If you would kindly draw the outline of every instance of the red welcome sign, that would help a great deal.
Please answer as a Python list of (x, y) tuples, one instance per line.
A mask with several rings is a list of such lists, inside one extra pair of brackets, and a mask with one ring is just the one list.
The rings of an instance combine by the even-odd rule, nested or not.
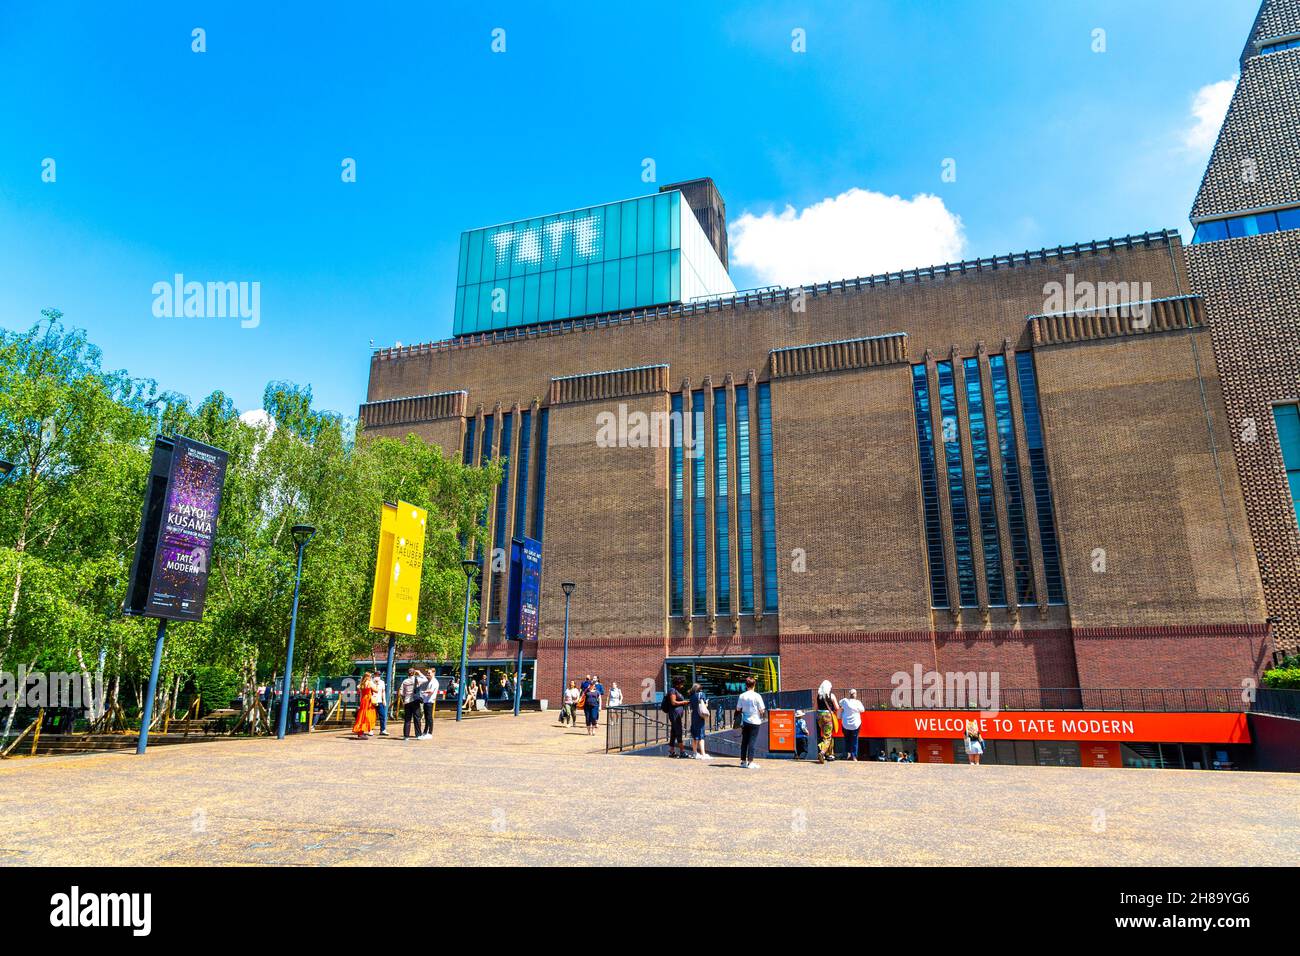
[(1164, 713), (1065, 711), (1008, 711), (985, 717), (974, 711), (911, 710), (907, 711), (868, 711), (863, 714), (862, 738), (956, 738), (966, 733), (967, 720), (977, 720), (983, 737), (992, 739), (1187, 743), (1251, 743), (1245, 713)]

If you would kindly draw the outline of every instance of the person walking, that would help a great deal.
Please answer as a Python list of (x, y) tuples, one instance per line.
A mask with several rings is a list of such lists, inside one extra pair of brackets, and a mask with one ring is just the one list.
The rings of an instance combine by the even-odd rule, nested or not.
[(670, 726), (670, 737), (668, 747), (668, 756), (672, 758), (686, 758), (686, 752), (683, 740), (684, 732), (684, 714), (689, 702), (682, 690), (683, 678), (677, 677), (673, 679), (672, 685), (665, 694), (661, 707), (668, 717)]
[(753, 676), (745, 678), (746, 691), (738, 697), (736, 709), (741, 721), (741, 730), (740, 767), (757, 770), (758, 766), (754, 760), (755, 745), (766, 709), (761, 695), (756, 692), (756, 680)]
[(576, 726), (576, 712), (582, 696), (576, 681), (570, 679), (568, 687), (564, 689), (562, 700), (563, 707), (560, 721), (561, 725)]
[(967, 721), (965, 733), (966, 741), (966, 751), (971, 765), (978, 766), (985, 749), (985, 742), (981, 732), (979, 723), (972, 719)]
[(816, 703), (817, 716), (816, 720), (819, 738), (817, 763), (822, 764), (835, 760), (834, 751), (834, 736), (836, 715), (839, 709), (839, 702), (834, 694), (830, 680), (824, 680), (818, 688)]
[(418, 740), (422, 734), (421, 723), (421, 706), (420, 691), (423, 685), (422, 675), (419, 670), (413, 668), (399, 686), (399, 694), (403, 707), (403, 740), (408, 740), (411, 736), (412, 724), (414, 724), (414, 735)]
[(367, 739), (372, 736), (376, 713), (376, 709), (373, 700), (373, 684), (372, 675), (368, 672), (363, 675), (359, 685), (359, 699), (356, 717), (351, 731), (360, 739)]
[(424, 721), (424, 732), (418, 739), (432, 739), (433, 719), (440, 685), (432, 668), (422, 671), (425, 682), (419, 692), (422, 705)]
[(795, 716), (795, 758), (801, 760), (805, 758), (807, 754), (809, 735), (804, 711), (796, 709)]
[(592, 682), (587, 687), (583, 701), (586, 720), (586, 727), (588, 735), (594, 735), (598, 724), (600, 707), (602, 699), (602, 689), (598, 683)]
[(388, 708), (388, 694), (386, 682), (380, 673), (372, 673), (372, 697), (375, 706), (380, 736), (389, 736), (387, 730)]
[(858, 761), (858, 745), (864, 709), (864, 705), (857, 699), (858, 693), (856, 689), (850, 689), (846, 698), (840, 701), (840, 718), (845, 741), (845, 749), (846, 759), (854, 762)]
[(608, 706), (612, 708), (623, 705), (623, 693), (617, 682), (612, 682), (609, 694)]
[(706, 760), (713, 759), (705, 750), (705, 738), (707, 722), (709, 711), (707, 699), (700, 684), (696, 683), (690, 687), (689, 702), (691, 746), (691, 752), (695, 759)]

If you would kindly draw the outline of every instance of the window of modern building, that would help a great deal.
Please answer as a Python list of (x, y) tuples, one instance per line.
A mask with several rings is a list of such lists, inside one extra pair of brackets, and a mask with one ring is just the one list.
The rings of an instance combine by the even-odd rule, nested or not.
[(1019, 605), (1032, 605), (1036, 603), (1023, 491), (1019, 465), (1006, 361), (1004, 355), (991, 355), (990, 360), (991, 387), (1002, 469), (1002, 478), (1007, 502), (1008, 534), (1011, 543), (1017, 601)]
[(714, 508), (715, 522), (715, 613), (720, 614), (729, 614), (731, 610), (730, 558), (729, 545), (729, 501), (728, 497), (729, 479), (727, 394), (725, 388), (718, 388), (713, 391), (714, 461), (715, 497)]
[(1241, 215), (1206, 221), (1196, 224), (1192, 244), (1266, 234), (1282, 230), (1300, 229), (1300, 206), (1286, 209)]
[(751, 462), (749, 403), (747, 386), (742, 385), (735, 388), (737, 500), (738, 560), (740, 614), (752, 614), (754, 610)]
[[(488, 414), (484, 418), (483, 439), (479, 456), (479, 467), (487, 466), (492, 457), (492, 449), (494, 430), (494, 416)], [(474, 600), (478, 603), (480, 614), (483, 610), (482, 605), (482, 585), (485, 575), (491, 572), (491, 555), (479, 555), (482, 562), (482, 571), (475, 577)], [(479, 527), (486, 527), (489, 511), (489, 507), (486, 503), (479, 519)]]
[(912, 366), (914, 406), (919, 453), (926, 545), (932, 607), (947, 607), (949, 603), (946, 579), (945, 558), (938, 486), (930, 399), (926, 366), (916, 365)]
[[(500, 441), (499, 459), (503, 462), (504, 472), (501, 482), (497, 488), (495, 515), (494, 544), (497, 553), (503, 553), (506, 545), (506, 529), (509, 500), (509, 475), (514, 462), (511, 452), (513, 437), (512, 432), (513, 412), (505, 412), (502, 416), (502, 430)], [(503, 571), (493, 575), (489, 609), (489, 623), (499, 623), (500, 619), (501, 598), (506, 575)]]
[(945, 452), (947, 481), (960, 602), (963, 607), (978, 606), (978, 592), (976, 579), (972, 537), (966, 493), (960, 437), (955, 379), (951, 362), (937, 362), (942, 439)]
[(671, 445), (671, 470), (672, 492), (670, 542), (670, 615), (679, 616), (684, 614), (684, 451), (683, 394), (678, 392), (672, 395), (672, 413), (670, 425)]
[(1292, 404), (1274, 406), (1274, 413), (1281, 451), (1287, 475), (1292, 500), (1298, 523), (1300, 521), (1300, 406)]
[(549, 408), (543, 408), (539, 410), (536, 482), (533, 509), (533, 538), (539, 542), (543, 540), (548, 431)]
[(517, 457), (518, 465), (516, 479), (515, 510), (514, 526), (518, 535), (525, 534), (529, 471), (532, 437), (532, 421), (531, 410), (522, 410), (520, 418), (519, 447)]
[(757, 385), (759, 440), (759, 450), (762, 544), (763, 550), (764, 611), (769, 614), (779, 612), (775, 525), (773, 431), (770, 390), (770, 383), (762, 382)]
[(692, 610), (693, 615), (707, 615), (707, 512), (706, 508), (707, 496), (705, 461), (705, 414), (703, 389), (692, 393), (691, 415), (692, 421), (692, 436), (691, 451), (693, 456), (692, 477), (692, 563), (693, 567)]
[(468, 466), (472, 466), (476, 433), (476, 426), (477, 422), (476, 418), (471, 417), (466, 420), (466, 426), (462, 460), (464, 465)]
[(993, 606), (1003, 606), (1007, 603), (993, 481), (991, 451), (989, 445), (979, 361), (976, 357), (963, 360), (967, 398), (968, 420), (985, 570), (985, 578), (989, 604)]
[(1037, 514), (1039, 538), (1048, 593), (1048, 604), (1064, 604), (1064, 586), (1054, 521), (1054, 514), (1046, 456), (1033, 357), (1031, 352), (1017, 352), (1016, 357), (1018, 383), (1026, 435), (1030, 474)]
[(1300, 37), (1265, 44), (1259, 47), (1259, 53), (1262, 55), (1280, 52), (1300, 47)]
[(775, 692), (780, 689), (779, 657), (774, 656), (740, 656), (734, 657), (668, 659), (665, 663), (665, 688), (679, 677), (688, 688), (695, 683), (699, 683), (707, 697), (739, 695), (745, 691), (747, 678), (754, 677), (756, 681), (755, 690), (761, 693)]

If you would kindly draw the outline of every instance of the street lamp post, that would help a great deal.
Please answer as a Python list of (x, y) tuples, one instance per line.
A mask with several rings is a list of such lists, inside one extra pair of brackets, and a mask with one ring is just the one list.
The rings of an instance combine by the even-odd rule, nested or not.
[(466, 578), (465, 598), (459, 690), (457, 700), (456, 720), (461, 722), (463, 715), (463, 705), (466, 694), (467, 674), (467, 649), (471, 586), (474, 574), (479, 570), (479, 563), (473, 560), (463, 559), (462, 568)]
[[(291, 527), (291, 533), (297, 545), (297, 565), (291, 621), (287, 650), (286, 667), (284, 676), (282, 698), (278, 720), (277, 739), (285, 738), (288, 706), (291, 689), (291, 681), (293, 669), (293, 659), (303, 554), (304, 548), (317, 531), (313, 526), (302, 524)], [(309, 722), (313, 719), (310, 713), (308, 717)]]
[(568, 688), (568, 658), (569, 636), (569, 620), (570, 598), (576, 587), (575, 582), (563, 582), (561, 586), (565, 596), (565, 614), (563, 639), (562, 688), (561, 698), (563, 702), (564, 694)]

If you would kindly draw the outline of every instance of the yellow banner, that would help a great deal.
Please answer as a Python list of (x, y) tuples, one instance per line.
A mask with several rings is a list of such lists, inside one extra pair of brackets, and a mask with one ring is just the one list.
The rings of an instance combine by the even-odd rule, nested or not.
[(382, 506), (380, 535), (370, 618), (370, 629), (395, 634), (412, 635), (416, 634), (427, 511), (400, 500), (396, 505), (386, 503)]

